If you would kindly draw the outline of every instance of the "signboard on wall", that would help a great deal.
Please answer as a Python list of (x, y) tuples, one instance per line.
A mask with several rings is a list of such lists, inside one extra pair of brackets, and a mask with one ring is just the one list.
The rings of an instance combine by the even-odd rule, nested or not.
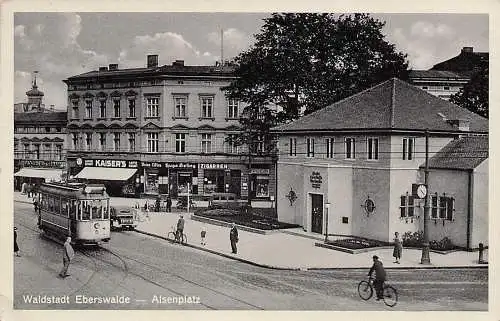
[(322, 183), (322, 177), (319, 172), (312, 172), (311, 176), (310, 174), (310, 178), (311, 186), (314, 188), (320, 188)]
[(66, 162), (64, 161), (41, 160), (20, 160), (20, 167), (28, 167), (49, 168), (58, 168), (62, 169), (66, 167)]
[(77, 164), (78, 165), (82, 163), (84, 164), (85, 167), (97, 167), (120, 168), (137, 168), (138, 166), (138, 161), (132, 160), (124, 160), (102, 159), (85, 159), (83, 163), (81, 159), (82, 158), (78, 158), (76, 162)]

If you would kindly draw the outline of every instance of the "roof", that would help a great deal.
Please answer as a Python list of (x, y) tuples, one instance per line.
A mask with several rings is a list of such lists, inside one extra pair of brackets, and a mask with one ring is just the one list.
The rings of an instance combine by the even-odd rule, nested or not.
[(432, 70), (411, 70), (409, 74), (409, 79), (418, 78), (455, 78), (468, 79), (468, 77), (455, 72), (450, 71)]
[(67, 112), (65, 111), (63, 112), (30, 112), (14, 113), (14, 122), (17, 123), (67, 123)]
[[(453, 140), (444, 147), (437, 153), (429, 159), (429, 167), (439, 169), (459, 169), (466, 170), (475, 168), (485, 160), (488, 158), (488, 136), (465, 136), (458, 139)], [(424, 167), (425, 163), (419, 167)]]
[(235, 67), (231, 66), (210, 66), (202, 65), (198, 66), (176, 65), (163, 65), (165, 66), (146, 68), (133, 68), (112, 70), (98, 71), (96, 70), (70, 77), (65, 81), (83, 80), (87, 78), (100, 77), (131, 76), (207, 76), (223, 76), (227, 77), (234, 76)]
[(478, 115), (466, 109), (453, 104), (443, 99), (434, 96), (408, 83), (396, 78), (393, 78), (303, 117), (291, 123), (274, 127), (273, 131), (287, 132), (308, 131), (365, 130), (369, 129), (384, 130), (408, 130), (454, 132), (460, 131), (444, 118), (451, 120), (468, 120), (470, 132), (488, 133), (488, 119)]

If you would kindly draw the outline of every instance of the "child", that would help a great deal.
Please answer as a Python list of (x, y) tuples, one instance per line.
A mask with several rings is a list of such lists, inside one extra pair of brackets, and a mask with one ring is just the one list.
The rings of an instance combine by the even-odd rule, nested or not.
[(205, 246), (206, 244), (205, 240), (206, 236), (206, 228), (203, 224), (201, 232), (201, 245)]

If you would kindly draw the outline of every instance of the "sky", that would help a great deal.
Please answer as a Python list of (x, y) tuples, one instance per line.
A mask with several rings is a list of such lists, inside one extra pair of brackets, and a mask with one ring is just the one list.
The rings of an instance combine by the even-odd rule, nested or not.
[[(220, 30), (223, 30), (223, 57), (228, 59), (249, 48), (263, 24), (263, 19), (271, 14), (263, 13), (88, 13), (17, 12), (14, 16), (14, 102), (23, 102), (27, 100), (25, 92), (30, 89), (34, 70), (38, 71), (37, 82), (39, 89), (45, 93), (44, 102), (46, 106), (55, 105), (55, 109), (66, 110), (67, 100), (66, 85), (62, 82), (66, 78), (117, 62), (120, 68), (130, 68), (145, 67), (147, 54), (159, 54), (159, 65), (169, 64), (176, 59), (184, 60), (187, 65), (213, 65), (221, 56)], [(428, 69), (437, 63), (458, 55), (462, 47), (469, 46), (480, 52), (489, 51), (488, 14), (373, 14), (374, 17), (386, 22), (383, 32), (387, 41), (395, 44), (398, 51), (407, 53), (411, 69)]]

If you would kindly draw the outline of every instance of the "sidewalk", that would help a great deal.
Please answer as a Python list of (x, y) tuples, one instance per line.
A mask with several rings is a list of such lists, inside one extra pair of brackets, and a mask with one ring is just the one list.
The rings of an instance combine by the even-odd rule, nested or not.
[[(188, 240), (188, 246), (255, 265), (271, 268), (312, 270), (316, 269), (367, 268), (372, 265), (372, 255), (378, 255), (386, 268), (435, 268), (458, 267), (481, 267), (486, 268), (488, 264), (477, 264), (478, 252), (461, 251), (444, 254), (430, 253), (431, 265), (420, 265), (421, 249), (404, 249), (400, 265), (393, 263), (392, 248), (381, 248), (357, 254), (351, 254), (315, 246), (317, 240), (307, 233), (298, 233), (290, 234), (279, 231), (265, 235), (239, 230), (238, 254), (232, 254), (229, 239), (229, 227), (219, 226), (200, 222), (191, 219), (191, 215), (184, 212), (185, 226), (184, 232)], [(149, 219), (143, 215), (136, 229), (137, 232), (166, 239), (167, 235), (176, 225), (180, 213), (149, 213)], [(125, 198), (111, 198), (111, 205), (120, 205), (133, 206), (137, 200)], [(200, 245), (200, 232), (204, 225), (207, 231), (206, 246)], [(27, 201), (27, 197), (15, 192), (15, 201)], [(488, 260), (488, 250), (484, 251), (484, 260)], [(139, 200), (141, 206), (145, 200)]]

